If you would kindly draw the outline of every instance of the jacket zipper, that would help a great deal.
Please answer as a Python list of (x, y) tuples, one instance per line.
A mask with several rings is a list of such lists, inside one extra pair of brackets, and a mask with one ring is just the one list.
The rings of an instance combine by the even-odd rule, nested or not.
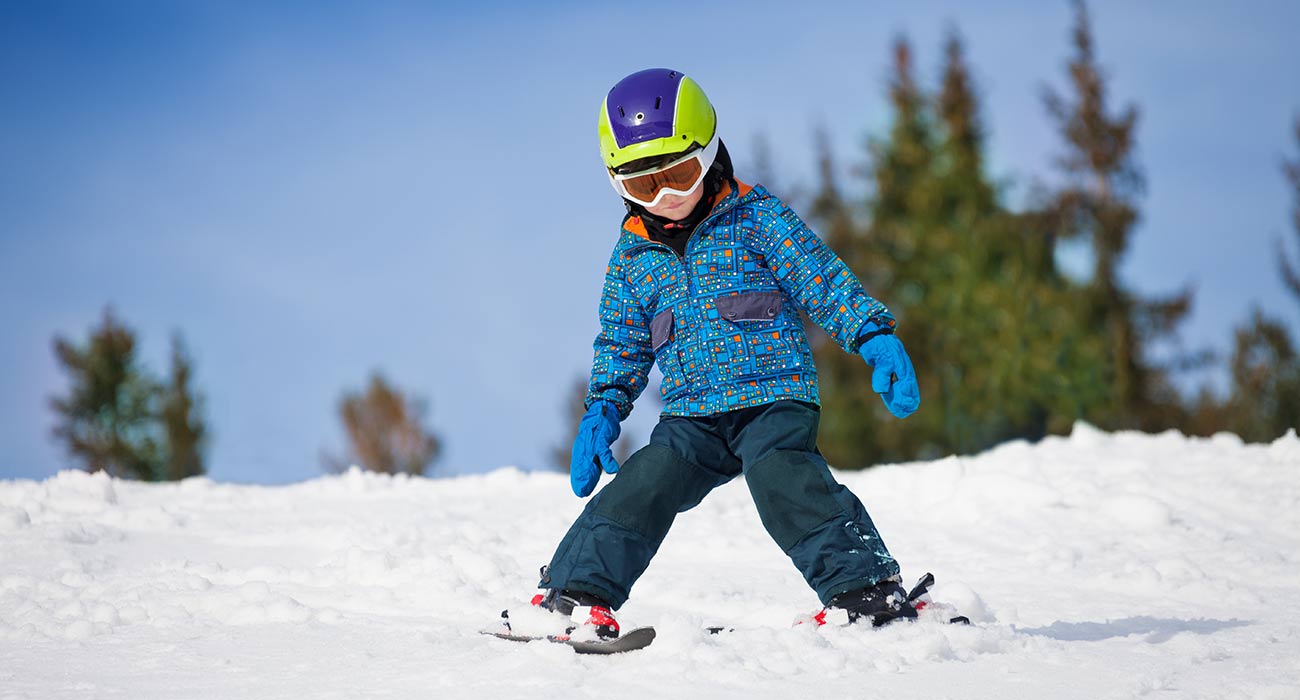
[[(648, 246), (665, 249), (676, 258), (687, 285), (687, 295), (689, 299), (693, 295), (692, 288), (692, 280), (689, 270), (689, 266), (685, 264), (685, 254), (689, 249), (690, 242), (695, 238), (701, 228), (716, 217), (734, 208), (734, 201), (730, 206), (706, 216), (691, 232), (683, 249), (683, 254), (679, 255), (668, 245), (658, 241), (648, 239), (634, 247)], [(693, 378), (687, 376), (686, 368), (679, 350), (680, 344), (675, 341), (676, 335), (676, 328), (674, 327), (673, 334), (672, 350), (682, 376), (688, 380), (688, 390), (695, 390)], [(676, 325), (676, 314), (674, 314), (674, 326)]]

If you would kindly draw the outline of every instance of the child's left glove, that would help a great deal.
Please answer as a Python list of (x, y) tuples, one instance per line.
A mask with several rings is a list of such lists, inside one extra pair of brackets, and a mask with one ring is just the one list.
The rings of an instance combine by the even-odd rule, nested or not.
[(618, 410), (607, 401), (595, 401), (581, 420), (571, 453), (571, 486), (577, 496), (586, 497), (593, 491), (599, 480), (601, 469), (610, 474), (617, 473), (619, 466), (610, 448), (620, 433)]
[(872, 388), (878, 393), (891, 413), (901, 419), (910, 415), (920, 406), (919, 388), (914, 368), (901, 342), (893, 333), (893, 319), (873, 318), (863, 326), (862, 342), (859, 351), (867, 363), (873, 367)]

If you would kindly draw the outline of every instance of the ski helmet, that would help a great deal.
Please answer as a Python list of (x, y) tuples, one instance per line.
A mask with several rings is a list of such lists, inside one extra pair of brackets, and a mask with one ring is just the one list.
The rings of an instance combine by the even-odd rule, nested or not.
[(615, 172), (630, 162), (679, 154), (694, 148), (705, 148), (716, 136), (716, 114), (706, 95), (696, 82), (678, 71), (657, 68), (639, 71), (620, 80), (609, 92), (601, 106), (598, 128), (602, 160), (610, 171)]

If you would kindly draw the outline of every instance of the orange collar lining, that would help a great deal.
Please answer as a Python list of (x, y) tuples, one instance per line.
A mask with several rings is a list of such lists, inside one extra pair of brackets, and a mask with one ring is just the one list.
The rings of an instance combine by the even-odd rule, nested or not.
[[(649, 240), (648, 232), (640, 216), (635, 216), (628, 219), (624, 225), (624, 228), (633, 234), (645, 240)], [(721, 189), (715, 196), (711, 204), (711, 208), (715, 207), (725, 199), (732, 192), (730, 182), (724, 182)], [(736, 181), (740, 197), (748, 195), (753, 187), (737, 180)]]

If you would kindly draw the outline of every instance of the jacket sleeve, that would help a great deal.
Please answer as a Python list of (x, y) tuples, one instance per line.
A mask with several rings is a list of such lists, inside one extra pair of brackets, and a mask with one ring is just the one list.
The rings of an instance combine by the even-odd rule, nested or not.
[(866, 321), (876, 318), (893, 326), (893, 318), (885, 305), (867, 294), (856, 276), (848, 267), (787, 205), (774, 198), (775, 206), (760, 217), (759, 225), (753, 229), (754, 247), (765, 256), (781, 287), (801, 308), (847, 352), (857, 352)]
[(621, 262), (620, 251), (616, 248), (610, 260), (603, 288), (599, 312), (601, 330), (593, 344), (595, 353), (585, 406), (589, 408), (597, 400), (610, 401), (617, 409), (621, 421), (632, 412), (633, 403), (646, 387), (654, 356), (651, 346), (649, 324), (639, 301), (627, 280)]

